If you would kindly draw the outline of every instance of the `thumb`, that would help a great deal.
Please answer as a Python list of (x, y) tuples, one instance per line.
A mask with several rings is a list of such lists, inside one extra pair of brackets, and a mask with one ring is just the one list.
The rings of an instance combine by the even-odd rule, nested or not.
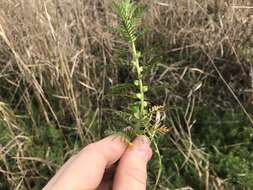
[(133, 141), (133, 145), (129, 146), (126, 151), (123, 155), (120, 161), (116, 171), (114, 179), (113, 190), (144, 190), (146, 189), (147, 173), (147, 164), (149, 160), (150, 160), (152, 155), (152, 151), (150, 147), (150, 142), (148, 138), (144, 136), (139, 136)]

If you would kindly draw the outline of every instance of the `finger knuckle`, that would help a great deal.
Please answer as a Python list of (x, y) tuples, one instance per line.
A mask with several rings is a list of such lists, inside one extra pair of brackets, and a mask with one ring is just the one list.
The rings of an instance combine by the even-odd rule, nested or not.
[(129, 167), (126, 172), (126, 175), (132, 180), (133, 180), (138, 183), (144, 186), (145, 186), (147, 178), (147, 172), (144, 170), (140, 168), (136, 167)]

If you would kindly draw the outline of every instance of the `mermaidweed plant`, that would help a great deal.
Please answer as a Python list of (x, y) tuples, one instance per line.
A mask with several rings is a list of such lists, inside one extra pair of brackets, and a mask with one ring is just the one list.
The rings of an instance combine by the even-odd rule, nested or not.
[(118, 133), (125, 138), (123, 139), (130, 143), (133, 138), (138, 135), (145, 135), (150, 138), (151, 141), (155, 148), (156, 153), (158, 158), (159, 170), (157, 176), (155, 187), (156, 188), (157, 184), (161, 175), (162, 167), (162, 162), (158, 147), (156, 138), (159, 134), (163, 134), (169, 131), (167, 128), (163, 126), (162, 121), (164, 119), (163, 108), (162, 106), (155, 106), (151, 107), (149, 102), (147, 100), (145, 94), (148, 90), (148, 86), (144, 84), (143, 77), (143, 69), (144, 65), (140, 63), (140, 59), (142, 55), (140, 51), (137, 50), (136, 43), (138, 36), (138, 26), (140, 25), (142, 16), (145, 9), (143, 6), (139, 6), (135, 3), (128, 0), (123, 0), (120, 2), (113, 2), (113, 9), (117, 16), (119, 23), (118, 27), (114, 28), (113, 31), (115, 32), (126, 41), (129, 47), (129, 52), (131, 55), (131, 59), (130, 64), (135, 74), (136, 78), (133, 82), (133, 87), (134, 95), (133, 97), (134, 101), (128, 105), (128, 109), (123, 113), (124, 117), (123, 118), (127, 120), (128, 126), (121, 131)]

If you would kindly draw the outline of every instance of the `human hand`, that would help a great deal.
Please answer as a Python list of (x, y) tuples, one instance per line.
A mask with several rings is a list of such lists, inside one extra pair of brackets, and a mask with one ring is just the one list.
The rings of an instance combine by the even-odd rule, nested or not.
[[(152, 151), (150, 147), (150, 143), (147, 137), (141, 136), (137, 137), (133, 142), (133, 145), (127, 146), (119, 137), (113, 136), (109, 136), (109, 137), (88, 145), (76, 155), (70, 158), (59, 170), (56, 174), (42, 190), (107, 190), (111, 189), (116, 190), (146, 190), (147, 172), (147, 162), (151, 159)], [(111, 171), (114, 165), (119, 159), (119, 162), (111, 176), (109, 171)]]

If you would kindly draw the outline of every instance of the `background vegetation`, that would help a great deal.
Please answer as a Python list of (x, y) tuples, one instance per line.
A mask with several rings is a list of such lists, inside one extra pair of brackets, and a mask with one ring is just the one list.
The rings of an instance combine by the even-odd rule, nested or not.
[[(62, 164), (85, 145), (106, 135), (106, 131), (122, 125), (119, 119), (113, 117), (115, 110), (122, 110), (127, 103), (127, 97), (132, 94), (127, 87), (120, 87), (115, 84), (130, 83), (134, 78), (127, 62), (130, 56), (122, 51), (126, 46), (125, 42), (110, 32), (109, 26), (117, 25), (116, 17), (111, 10), (111, 0), (26, 0), (0, 0), (0, 189), (39, 190)], [(252, 68), (253, 54), (253, 3), (249, 0), (141, 0), (137, 2), (148, 7), (143, 19), (142, 28), (146, 33), (138, 40), (138, 48), (144, 53), (141, 58), (145, 65), (144, 74), (145, 82), (150, 88), (147, 94), (150, 102), (154, 105), (164, 105), (166, 109), (166, 126), (171, 130), (158, 141), (163, 160), (163, 173), (158, 189), (242, 190), (253, 189), (253, 135), (252, 104), (253, 72)], [(150, 163), (149, 184), (151, 190), (155, 180), (156, 158)]]

